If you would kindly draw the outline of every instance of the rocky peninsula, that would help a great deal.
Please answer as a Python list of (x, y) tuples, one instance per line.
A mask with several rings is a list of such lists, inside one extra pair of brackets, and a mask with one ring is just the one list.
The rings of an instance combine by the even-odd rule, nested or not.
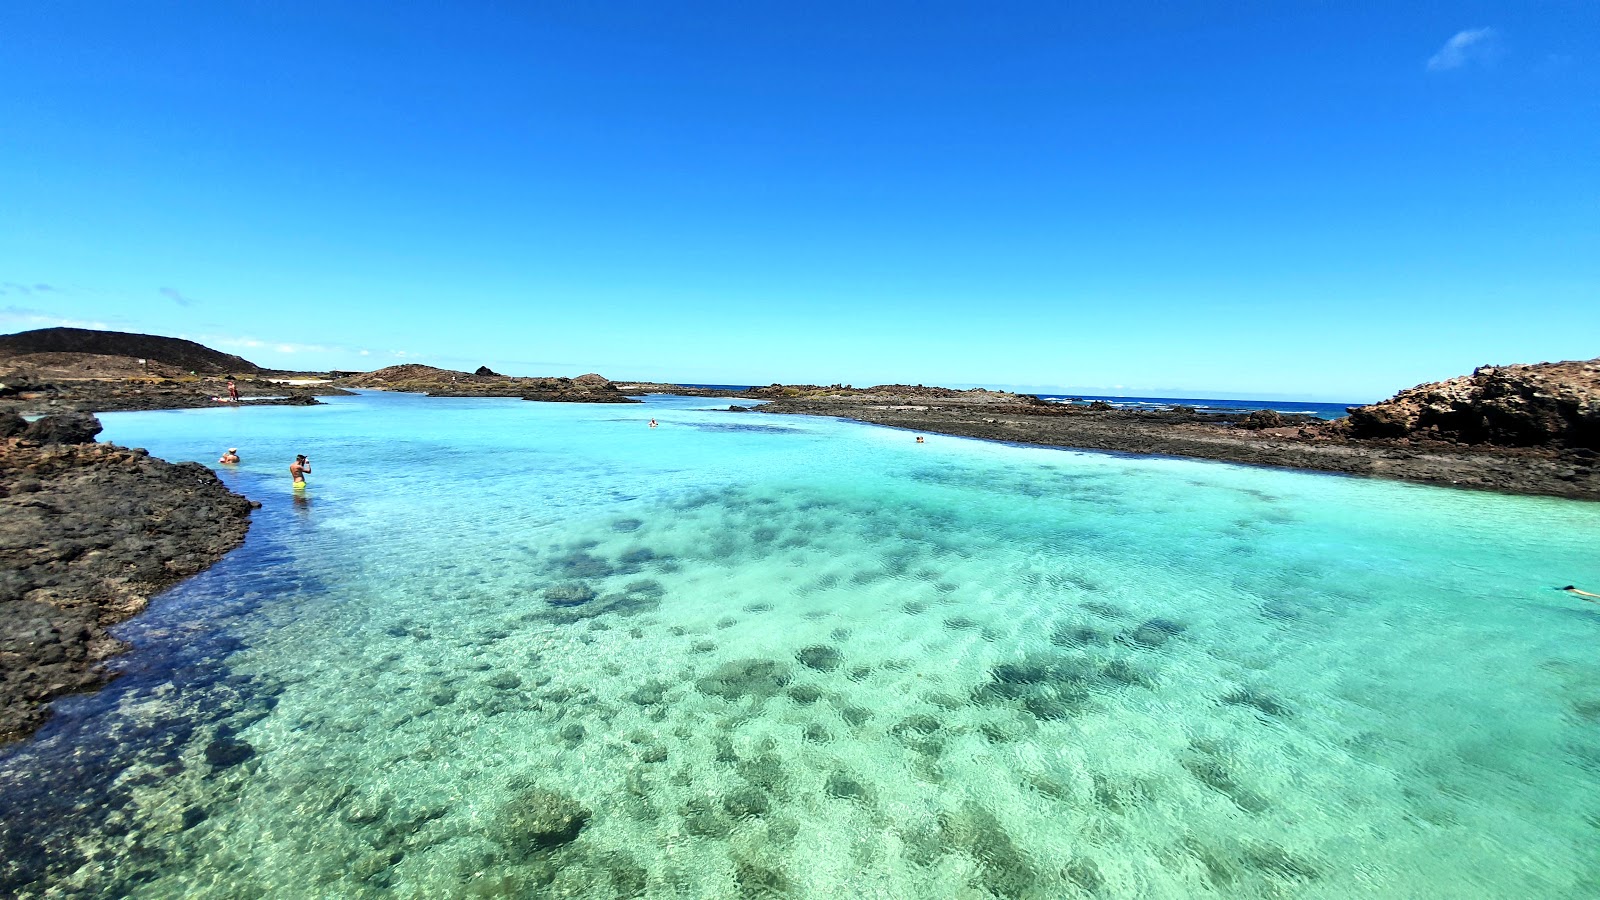
[(1349, 417), (1331, 421), (1264, 411), (1233, 415), (1200, 414), (1183, 407), (1154, 411), (1119, 410), (1108, 404), (1075, 405), (1043, 401), (1031, 395), (899, 385), (869, 387), (770, 385), (744, 395), (771, 401), (758, 407), (759, 412), (835, 416), (915, 431), (1068, 448), (1187, 457), (1388, 478), (1502, 492), (1600, 501), (1600, 359), (1589, 361), (1480, 367), (1472, 375), (1412, 388), (1378, 404), (1351, 408)]
[(66, 694), (93, 689), (109, 679), (102, 663), (125, 648), (106, 629), (144, 610), (151, 595), (211, 565), (244, 540), (253, 503), (227, 489), (210, 469), (196, 463), (169, 464), (142, 451), (93, 441), (102, 428), (94, 417), (80, 414), (49, 416), (28, 423), (14, 413), (0, 413), (0, 744), (27, 736), (48, 718), (47, 703)]
[(512, 397), (541, 402), (622, 403), (639, 402), (621, 391), (616, 384), (600, 375), (592, 373), (576, 377), (518, 377), (501, 375), (484, 366), (470, 373), (417, 364), (402, 364), (364, 373), (349, 374), (339, 378), (335, 384), (345, 387), (421, 393), (435, 397)]
[(101, 412), (213, 407), (231, 400), (227, 382), (233, 381), (241, 405), (315, 405), (316, 397), (349, 393), (316, 378), (297, 373), (266, 370), (247, 360), (185, 340), (159, 336), (69, 328), (50, 328), (0, 336), (0, 408), (28, 415), (74, 412)]

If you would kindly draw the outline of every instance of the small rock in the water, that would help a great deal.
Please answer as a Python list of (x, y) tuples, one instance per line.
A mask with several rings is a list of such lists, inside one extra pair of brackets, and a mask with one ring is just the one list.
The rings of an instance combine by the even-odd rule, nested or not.
[(825, 789), (829, 796), (841, 799), (852, 800), (860, 800), (866, 798), (868, 791), (861, 783), (845, 773), (835, 772), (828, 778)]
[(487, 679), (487, 684), (491, 687), (503, 690), (507, 690), (514, 689), (521, 686), (521, 680), (519, 676), (509, 672), (500, 672)]
[(517, 795), (501, 809), (495, 840), (504, 846), (527, 853), (554, 848), (573, 841), (587, 824), (591, 814), (589, 810), (577, 801), (560, 793), (540, 788), (531, 788)]
[(209, 742), (204, 751), (206, 761), (215, 768), (228, 768), (239, 764), (251, 758), (255, 752), (253, 746), (242, 740), (231, 738), (220, 738)]
[(577, 606), (592, 600), (597, 596), (597, 592), (588, 585), (580, 582), (566, 583), (545, 588), (544, 596), (549, 603), (557, 607)]
[(821, 671), (831, 671), (839, 667), (843, 660), (843, 653), (836, 648), (826, 645), (810, 645), (797, 652), (796, 657), (803, 664), (810, 668)]

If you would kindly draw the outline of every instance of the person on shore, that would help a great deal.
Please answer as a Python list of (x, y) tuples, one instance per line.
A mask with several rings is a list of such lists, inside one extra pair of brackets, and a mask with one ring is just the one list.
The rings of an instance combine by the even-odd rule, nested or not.
[(239, 402), (240, 398), (238, 390), (235, 381), (230, 378), (227, 382), (227, 388), (231, 403), (232, 402)]
[(305, 475), (311, 473), (311, 465), (309, 460), (304, 454), (296, 456), (295, 460), (290, 467), (290, 471), (293, 481), (293, 486), (297, 489), (303, 489), (306, 485)]
[(237, 454), (237, 448), (228, 448), (228, 450), (223, 454), (219, 460), (219, 464), (230, 465), (234, 465), (240, 463), (240, 458)]
[(1596, 594), (1581, 590), (1572, 585), (1561, 588), (1563, 591), (1582, 598), (1591, 603), (1600, 602), (1600, 594)]
[(656, 420), (652, 418), (649, 421), (648, 427), (653, 428), (659, 427)]

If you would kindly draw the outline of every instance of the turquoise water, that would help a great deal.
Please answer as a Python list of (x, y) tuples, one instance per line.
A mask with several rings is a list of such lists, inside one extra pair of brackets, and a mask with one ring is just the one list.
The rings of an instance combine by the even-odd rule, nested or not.
[[(40, 739), (0, 757), (0, 810), (12, 869), (50, 875), (16, 890), (154, 897), (462, 896), (839, 897), (1596, 897), (1600, 888), (1600, 611), (1552, 588), (1600, 583), (1600, 506), (1217, 464), (1021, 448), (816, 419), (713, 412), (707, 401), (654, 397), (647, 406), (594, 406), (367, 394), (314, 408), (106, 414), (106, 439), (208, 464), (235, 445), (245, 461), (224, 479), (262, 503), (246, 546), (123, 628), (139, 647), (107, 693), (68, 701)], [(576, 841), (539, 848), (517, 829), (544, 790), (566, 795), (590, 813)], [(298, 503), (285, 470), (297, 451), (312, 456), (311, 488)]]

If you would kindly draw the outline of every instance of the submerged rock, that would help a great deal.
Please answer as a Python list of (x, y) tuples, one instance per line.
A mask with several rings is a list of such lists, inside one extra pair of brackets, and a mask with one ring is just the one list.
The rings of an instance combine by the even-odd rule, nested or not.
[(525, 855), (559, 847), (576, 839), (589, 820), (590, 810), (574, 799), (556, 791), (536, 787), (524, 790), (501, 808), (494, 839), (508, 849)]
[(702, 693), (733, 701), (745, 699), (766, 700), (782, 692), (793, 678), (786, 664), (768, 659), (745, 659), (726, 663), (710, 674), (697, 680), (696, 688)]
[(567, 607), (580, 605), (595, 599), (597, 592), (587, 584), (579, 582), (574, 582), (547, 587), (544, 591), (544, 597), (552, 606)]
[(810, 645), (797, 652), (796, 657), (801, 663), (810, 668), (820, 671), (831, 671), (839, 667), (842, 663), (844, 658), (842, 652), (834, 647), (826, 645)]

